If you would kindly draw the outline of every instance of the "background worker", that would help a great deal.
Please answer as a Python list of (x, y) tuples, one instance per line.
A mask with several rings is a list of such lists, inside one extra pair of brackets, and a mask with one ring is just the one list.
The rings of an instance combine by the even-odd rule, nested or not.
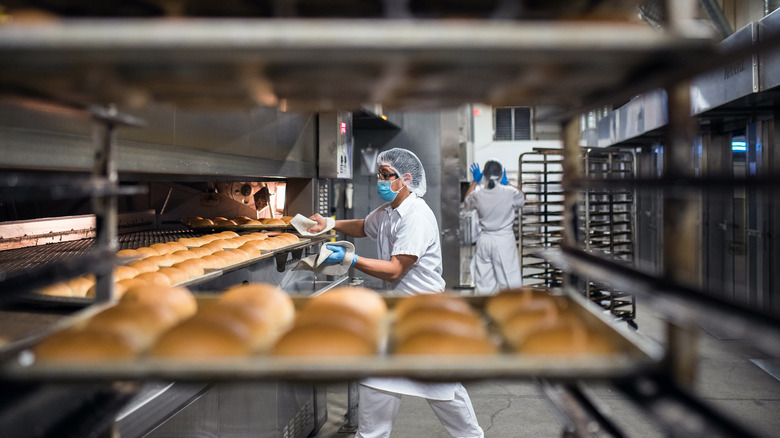
[(481, 172), (478, 163), (473, 163), (470, 168), (473, 180), (466, 194), (464, 207), (467, 211), (476, 210), (479, 221), (479, 234), (476, 244), (476, 250), (470, 266), (475, 285), (475, 292), (480, 295), (489, 295), (506, 288), (516, 288), (522, 286), (522, 278), (517, 246), (513, 225), (517, 210), (524, 206), (525, 198), (523, 192), (510, 185), (504, 167), (497, 160), (488, 160)]

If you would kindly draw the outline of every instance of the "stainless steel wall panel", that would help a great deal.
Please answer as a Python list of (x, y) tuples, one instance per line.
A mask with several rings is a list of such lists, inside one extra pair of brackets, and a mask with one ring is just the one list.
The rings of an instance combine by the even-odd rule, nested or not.
[[(246, 156), (257, 156), (248, 148), (248, 137), (250, 130), (250, 120), (249, 113), (245, 111), (186, 111), (176, 108), (175, 113), (175, 121), (176, 125), (175, 136), (173, 145), (201, 150), (216, 151), (221, 153)], [(269, 145), (275, 145), (275, 138), (270, 138)]]
[[(440, 145), (441, 141), (441, 110), (430, 110), (428, 111), (413, 111), (398, 113), (392, 117), (393, 121), (401, 130), (389, 129), (355, 130), (355, 153), (359, 156), (360, 150), (371, 147), (380, 151), (396, 147), (406, 148), (415, 153), (421, 161), (425, 169), (427, 184), (427, 192), (423, 198), (434, 213), (441, 229), (442, 220), (441, 213), (441, 190), (442, 166)], [(384, 203), (377, 194), (375, 174), (366, 171), (361, 159), (356, 167), (352, 181), (354, 185), (354, 194), (352, 214), (354, 218), (363, 218), (371, 211)], [(356, 254), (376, 258), (376, 242), (369, 239), (355, 239)], [(365, 287), (381, 288), (383, 283), (375, 278), (357, 273), (366, 281)], [(456, 283), (447, 282), (448, 288), (459, 283), (459, 279), (455, 278)]]
[[(209, 404), (192, 403), (204, 393), (209, 390), (209, 385), (193, 383), (186, 384), (169, 382), (147, 382), (136, 398), (128, 403), (123, 411), (119, 412), (116, 419), (116, 428), (122, 438), (138, 438), (146, 436), (162, 424), (171, 420), (172, 414), (188, 406), (195, 408), (206, 406)], [(174, 425), (175, 420), (159, 432), (161, 437), (165, 430), (171, 431), (180, 427)], [(150, 436), (158, 436), (154, 434)]]
[[(160, 393), (154, 394), (132, 411), (122, 413), (117, 422), (123, 438), (209, 438), (213, 437), (226, 438), (306, 438), (314, 429), (314, 387), (309, 384), (283, 382), (272, 380), (260, 382), (223, 382), (213, 385), (182, 384), (175, 383)], [(152, 424), (142, 424), (145, 420)]]
[(606, 117), (600, 120), (597, 125), (598, 137), (597, 146), (602, 147), (614, 145), (635, 138), (664, 126), (668, 123), (668, 111), (667, 92), (662, 89), (656, 89), (640, 95), (623, 106), (613, 111)]
[[(122, 111), (143, 120), (145, 124), (144, 128), (134, 129), (125, 129), (120, 132), (120, 139), (126, 141), (173, 146), (177, 146), (177, 126), (181, 120), (180, 114), (175, 105), (150, 104), (138, 109), (123, 108)], [(184, 139), (180, 136), (178, 145), (186, 145)]]
[(347, 111), (327, 111), (319, 113), (318, 120), (318, 178), (325, 178), (351, 179), (353, 175), (353, 154), (354, 146), (352, 113)]
[[(740, 98), (759, 91), (758, 76), (758, 67), (757, 54), (747, 54), (738, 60), (724, 65), (719, 68), (698, 76), (691, 81), (691, 114), (699, 114)], [(719, 48), (724, 51), (729, 51), (746, 48), (755, 44), (757, 40), (757, 27), (755, 23), (750, 23), (719, 43)]]
[[(762, 91), (771, 89), (780, 86), (780, 49), (759, 52), (759, 89)], [(780, 8), (758, 22), (758, 35), (759, 41), (765, 41), (780, 38)]]
[(221, 383), (215, 387), (218, 391), (218, 398), (219, 438), (243, 438), (247, 437), (260, 438), (273, 438), (280, 437), (277, 420), (277, 384), (273, 382), (241, 382), (237, 383)]
[[(635, 264), (637, 268), (645, 272), (656, 274), (660, 274), (662, 266), (662, 234), (663, 230), (662, 221), (663, 215), (662, 188), (647, 187), (636, 191), (636, 209), (637, 213), (636, 222), (636, 257)], [(637, 154), (637, 178), (657, 178), (660, 174), (662, 167), (662, 147), (657, 144), (645, 149), (644, 153)]]
[(283, 438), (305, 438), (310, 434), (314, 427), (314, 389), (312, 385), (297, 383), (277, 381), (276, 384), (276, 416), (277, 432), (276, 437)]
[[(312, 178), (316, 173), (315, 150), (316, 134), (314, 116), (310, 114), (283, 113), (275, 109), (249, 112), (196, 112), (155, 106), (146, 111), (135, 110), (132, 115), (148, 122), (143, 128), (120, 128), (117, 132), (117, 169), (121, 174), (138, 173), (163, 175), (172, 180), (178, 175), (195, 175), (205, 177), (245, 177), (254, 178), (266, 176)], [(27, 102), (0, 102), (0, 150), (0, 167), (90, 171), (94, 164), (94, 147), (91, 135), (92, 121), (87, 113)]]
[(459, 236), (460, 226), (460, 160), (459, 156), (461, 139), (460, 135), (461, 119), (457, 110), (442, 110), (440, 127), (441, 135), (440, 143), (441, 165), (440, 183), (441, 191), (441, 207), (440, 230), (442, 253), (443, 275), (448, 288), (461, 285), (460, 264), (460, 240)]
[[(273, 128), (276, 132), (277, 155), (273, 156), (274, 159), (299, 163), (307, 167), (315, 165), (316, 156), (315, 152), (317, 139), (316, 126), (316, 116), (311, 113), (277, 112), (275, 121), (271, 128), (267, 123), (263, 125), (257, 123), (252, 126), (259, 126), (266, 130)], [(260, 143), (259, 139), (263, 138), (257, 128), (253, 128), (250, 139), (252, 144)], [(301, 177), (311, 178), (315, 177), (315, 173), (307, 173)], [(258, 157), (265, 158), (265, 151), (260, 149)], [(291, 177), (295, 175), (286, 175)]]
[(88, 136), (78, 136), (70, 134), (61, 134), (48, 131), (33, 131), (26, 129), (17, 129), (5, 127), (0, 127), (0, 137), (3, 141), (0, 145), (0, 166), (15, 168), (75, 170), (90, 171), (94, 163), (94, 147)]
[(152, 438), (220, 438), (220, 423), (218, 415), (219, 411), (219, 401), (218, 392), (212, 388), (204, 393), (182, 409), (170, 412), (174, 415), (145, 437)]

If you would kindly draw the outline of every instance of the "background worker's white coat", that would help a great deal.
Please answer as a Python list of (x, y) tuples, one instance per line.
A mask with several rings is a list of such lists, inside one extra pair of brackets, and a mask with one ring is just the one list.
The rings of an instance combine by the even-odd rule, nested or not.
[(472, 273), (477, 293), (484, 295), (493, 294), (501, 289), (518, 287), (522, 286), (522, 277), (513, 225), (517, 210), (524, 205), (525, 197), (522, 192), (511, 186), (497, 184), (491, 189), (479, 187), (466, 197), (464, 208), (468, 210), (476, 210), (478, 214), (480, 233), (476, 243), (476, 251), (471, 264)]

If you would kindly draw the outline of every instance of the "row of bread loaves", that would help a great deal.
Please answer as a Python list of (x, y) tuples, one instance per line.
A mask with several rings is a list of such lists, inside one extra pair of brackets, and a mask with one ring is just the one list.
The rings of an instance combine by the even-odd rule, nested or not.
[[(240, 236), (232, 230), (198, 237), (182, 238), (177, 241), (158, 243), (135, 249), (126, 249), (118, 251), (117, 255), (121, 258), (128, 260), (124, 265), (117, 266), (113, 273), (115, 294), (118, 298), (130, 287), (148, 284), (168, 286), (177, 285), (204, 275), (206, 269), (220, 269), (230, 265), (244, 262), (261, 256), (263, 251), (269, 251), (299, 242), (298, 237), (290, 233), (283, 233), (270, 237), (264, 233), (253, 233)], [(90, 297), (95, 295), (95, 275), (85, 275), (63, 282), (56, 283), (39, 290), (43, 294), (53, 296), (78, 297)]]
[(570, 309), (568, 300), (561, 296), (550, 295), (548, 288), (522, 287), (524, 288), (504, 290), (489, 298), (485, 306), (485, 312), (498, 327), (509, 349), (522, 354), (566, 356), (584, 354), (610, 354), (615, 348), (608, 337), (588, 327), (580, 317)]
[(196, 217), (186, 219), (185, 222), (188, 226), (195, 228), (220, 227), (236, 227), (242, 225), (253, 225), (257, 226), (264, 225), (289, 225), (292, 218), (292, 216), (284, 216), (280, 218), (265, 218), (253, 219), (246, 216), (240, 216), (231, 219), (224, 217), (216, 217), (212, 218)]
[(154, 357), (192, 359), (199, 360), (213, 358), (247, 356), (252, 354), (265, 353), (271, 348), (279, 337), (292, 325), (296, 310), (290, 296), (278, 287), (263, 283), (249, 283), (228, 288), (218, 299), (204, 303), (193, 317), (177, 325), (162, 335), (151, 349), (149, 355)]
[(129, 289), (118, 303), (98, 313), (78, 325), (49, 337), (37, 345), (34, 352), (37, 359), (44, 361), (75, 362), (87, 362), (97, 360), (126, 359), (142, 356), (154, 358), (173, 358), (184, 360), (204, 360), (267, 353), (282, 334), (292, 326), (295, 315), (295, 309), (291, 297), (273, 284), (251, 283), (231, 287), (215, 299), (197, 301), (190, 291), (182, 287), (137, 287)]
[(377, 354), (383, 337), (387, 311), (387, 307), (383, 298), (375, 291), (360, 287), (339, 287), (310, 298), (298, 312), (293, 325), (279, 340), (272, 349), (272, 354), (278, 356), (312, 357), (335, 356), (368, 356)]
[(135, 357), (147, 351), (166, 331), (195, 314), (197, 310), (197, 300), (187, 288), (179, 287), (145, 285), (133, 287), (127, 290), (121, 300), (79, 324), (46, 338), (34, 348), (36, 360), (66, 362), (87, 362), (99, 360), (126, 359)]
[(497, 352), (496, 347), (489, 334), (484, 319), (463, 298), (446, 293), (424, 294), (403, 297), (393, 309), (392, 339), (395, 353), (401, 355), (417, 355), (424, 354), (447, 355), (490, 354)]

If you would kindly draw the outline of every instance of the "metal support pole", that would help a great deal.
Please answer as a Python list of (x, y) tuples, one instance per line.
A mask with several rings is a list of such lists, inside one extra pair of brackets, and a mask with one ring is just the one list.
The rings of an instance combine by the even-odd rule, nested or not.
[[(99, 114), (94, 114), (95, 122), (93, 132), (93, 137), (95, 144), (95, 162), (92, 175), (97, 179), (104, 179), (111, 185), (116, 186), (118, 181), (116, 166), (116, 124), (111, 118), (117, 115), (116, 107), (111, 106), (107, 112), (108, 117), (103, 117)], [(117, 196), (114, 192), (103, 196), (92, 197), (93, 210), (96, 217), (96, 247), (102, 250), (116, 252), (118, 248), (118, 242), (117, 231), (118, 227)], [(112, 270), (95, 272), (96, 280), (96, 301), (101, 302), (114, 300), (113, 276)]]
[[(579, 237), (578, 209), (581, 193), (571, 182), (577, 180), (583, 175), (581, 149), (579, 144), (580, 136), (580, 118), (575, 117), (563, 122), (563, 173), (562, 178), (564, 201), (562, 247), (577, 248)], [(563, 286), (585, 292), (587, 297), (587, 284), (582, 285), (579, 277), (567, 271), (563, 276)]]
[(577, 206), (579, 202), (580, 192), (569, 183), (580, 178), (583, 174), (582, 167), (581, 149), (579, 145), (580, 133), (580, 122), (579, 118), (573, 118), (563, 123), (563, 173), (562, 180), (564, 188), (564, 219), (563, 242), (565, 246), (576, 247), (578, 239)]
[(339, 428), (338, 432), (343, 433), (353, 433), (357, 431), (358, 423), (357, 412), (359, 401), (358, 382), (350, 382), (348, 385), (348, 403), (345, 423)]
[[(700, 232), (698, 202), (693, 193), (671, 193), (667, 190), (664, 196), (663, 211), (663, 272), (666, 279), (673, 283), (695, 287), (700, 283), (699, 268), (699, 236)], [(664, 155), (663, 171), (666, 178), (690, 177), (694, 176), (693, 147), (696, 130), (695, 122), (690, 113), (690, 92), (689, 83), (685, 82), (668, 87), (669, 105), (669, 130)], [(696, 362), (698, 354), (698, 328), (694, 321), (671, 321), (668, 326), (668, 366), (671, 373), (682, 386), (691, 387), (696, 377)]]

